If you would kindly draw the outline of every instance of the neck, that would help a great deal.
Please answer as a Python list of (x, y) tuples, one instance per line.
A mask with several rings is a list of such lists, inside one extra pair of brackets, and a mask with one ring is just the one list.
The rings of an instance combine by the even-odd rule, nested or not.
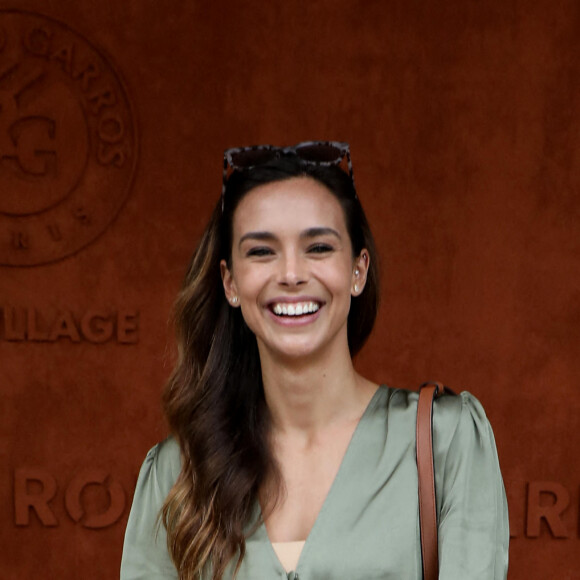
[(281, 360), (266, 353), (260, 352), (265, 399), (272, 417), (273, 432), (282, 433), (300, 432), (307, 437), (311, 437), (324, 428), (343, 420), (352, 421), (359, 418), (375, 390), (377, 386), (361, 377), (355, 370), (346, 344), (346, 351), (339, 355), (328, 353), (304, 360)]

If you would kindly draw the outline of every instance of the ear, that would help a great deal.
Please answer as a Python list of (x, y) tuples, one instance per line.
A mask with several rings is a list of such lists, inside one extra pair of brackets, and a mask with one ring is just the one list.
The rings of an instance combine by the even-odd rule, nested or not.
[(239, 299), (237, 290), (234, 278), (231, 271), (228, 268), (225, 260), (220, 260), (220, 269), (222, 281), (224, 289), (225, 296), (227, 300), (232, 307), (239, 307)]
[(370, 256), (368, 251), (365, 247), (361, 252), (358, 257), (357, 256), (353, 262), (353, 269), (351, 289), (351, 295), (355, 297), (361, 294), (365, 287), (370, 266)]

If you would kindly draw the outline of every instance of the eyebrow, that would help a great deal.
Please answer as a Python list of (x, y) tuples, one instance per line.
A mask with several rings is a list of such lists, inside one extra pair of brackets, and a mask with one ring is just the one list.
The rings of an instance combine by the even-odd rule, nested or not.
[[(327, 235), (331, 235), (335, 237), (339, 240), (342, 240), (339, 232), (332, 228), (326, 227), (312, 227), (314, 228), (309, 228), (300, 233), (300, 239), (309, 239)], [(267, 231), (256, 231), (254, 232), (249, 232), (241, 236), (239, 243), (239, 247), (245, 241), (250, 239), (260, 241), (277, 241), (277, 235)]]
[(313, 227), (315, 228), (310, 228), (304, 231), (300, 234), (300, 238), (313, 238), (322, 236), (327, 235), (331, 235), (335, 237), (339, 240), (342, 239), (338, 231), (334, 230), (333, 228), (325, 227)]

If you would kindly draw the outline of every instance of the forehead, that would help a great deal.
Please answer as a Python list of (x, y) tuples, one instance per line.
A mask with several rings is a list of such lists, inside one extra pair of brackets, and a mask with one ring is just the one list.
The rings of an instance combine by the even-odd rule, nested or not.
[(240, 202), (235, 211), (233, 225), (234, 237), (238, 237), (249, 231), (266, 231), (283, 234), (318, 227), (331, 227), (343, 234), (347, 233), (344, 213), (338, 200), (323, 184), (309, 177), (300, 176), (261, 185), (248, 192)]

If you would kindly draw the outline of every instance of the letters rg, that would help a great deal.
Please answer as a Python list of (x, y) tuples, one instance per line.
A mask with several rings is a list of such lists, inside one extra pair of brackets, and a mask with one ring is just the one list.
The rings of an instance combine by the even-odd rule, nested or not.
[(33, 115), (21, 116), (18, 110), (18, 104), (19, 94), (5, 90), (0, 90), (0, 170), (7, 160), (16, 174), (23, 173), (30, 176), (44, 176), (50, 174), (56, 174), (56, 154), (54, 146), (54, 142), (56, 135), (56, 124), (54, 120), (42, 115)]

